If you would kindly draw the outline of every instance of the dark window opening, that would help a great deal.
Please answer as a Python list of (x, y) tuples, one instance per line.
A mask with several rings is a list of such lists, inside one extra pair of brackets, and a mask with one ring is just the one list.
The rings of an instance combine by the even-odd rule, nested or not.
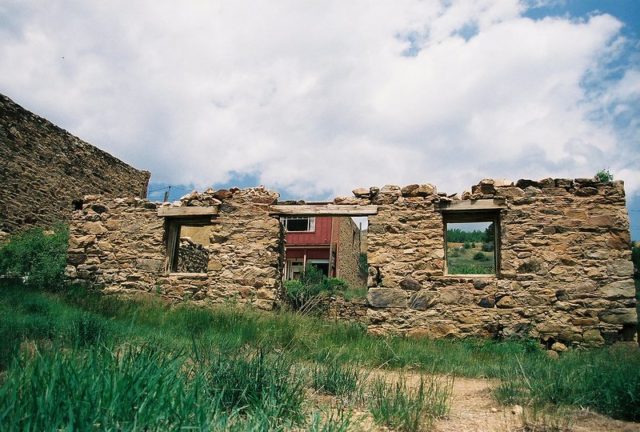
[(499, 268), (499, 249), (497, 228), (499, 227), (497, 213), (475, 213), (461, 212), (444, 214), (445, 232), (446, 273), (450, 275), (497, 275)]
[(284, 219), (284, 227), (287, 232), (310, 232), (315, 230), (315, 217), (294, 217)]

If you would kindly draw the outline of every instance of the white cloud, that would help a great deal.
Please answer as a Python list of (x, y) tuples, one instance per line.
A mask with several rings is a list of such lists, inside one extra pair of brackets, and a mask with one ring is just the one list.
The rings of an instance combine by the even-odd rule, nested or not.
[[(605, 60), (616, 59), (626, 44), (620, 34), (621, 23), (609, 15), (595, 15), (583, 21), (557, 17), (534, 21), (523, 16), (527, 3), (514, 0), (429, 2), (406, 0), (396, 2), (342, 1), (303, 2), (279, 1), (194, 2), (187, 5), (170, 2), (85, 2), (52, 0), (45, 9), (36, 2), (5, 2), (0, 9), (0, 91), (88, 141), (141, 168), (152, 170), (153, 180), (201, 185), (228, 181), (233, 173), (255, 174), (264, 184), (304, 196), (345, 193), (355, 186), (431, 182), (447, 192), (461, 191), (483, 177), (529, 178), (587, 176), (606, 166), (626, 181), (629, 193), (640, 193), (640, 157), (637, 150), (640, 68), (630, 65), (620, 79), (605, 80)], [(597, 92), (584, 82), (598, 82)]]

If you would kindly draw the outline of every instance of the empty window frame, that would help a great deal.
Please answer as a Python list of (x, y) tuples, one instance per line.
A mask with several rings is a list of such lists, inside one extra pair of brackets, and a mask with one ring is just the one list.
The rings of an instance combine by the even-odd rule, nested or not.
[(315, 217), (287, 217), (283, 219), (283, 225), (286, 232), (315, 232)]
[[(186, 218), (166, 218), (165, 222), (166, 228), (167, 262), (167, 271), (173, 273), (206, 273), (208, 268), (209, 250), (198, 237), (209, 237), (205, 231), (211, 225), (211, 216), (206, 217)], [(199, 231), (203, 231), (200, 236), (198, 234)]]
[(498, 275), (500, 266), (499, 259), (499, 214), (495, 212), (449, 212), (443, 214), (444, 220), (445, 252), (445, 273), (449, 275), (480, 275), (493, 276)]

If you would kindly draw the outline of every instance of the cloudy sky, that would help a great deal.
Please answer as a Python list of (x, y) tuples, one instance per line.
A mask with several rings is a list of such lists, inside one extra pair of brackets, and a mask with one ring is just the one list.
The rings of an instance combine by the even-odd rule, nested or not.
[(636, 238), (640, 238), (640, 93), (640, 0), (471, 0), (319, 1), (253, 0), (176, 2), (172, 1), (0, 0), (0, 91), (27, 108), (135, 166), (152, 172), (151, 191), (173, 184), (175, 194), (190, 188), (263, 185), (280, 190), (283, 196), (320, 200), (348, 192), (356, 186), (434, 182), (442, 192), (461, 192), (484, 177), (503, 178), (586, 177), (604, 168), (625, 181)]

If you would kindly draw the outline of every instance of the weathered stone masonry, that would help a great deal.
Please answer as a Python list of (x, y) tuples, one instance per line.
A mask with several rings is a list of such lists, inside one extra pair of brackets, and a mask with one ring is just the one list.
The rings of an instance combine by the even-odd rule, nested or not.
[[(482, 182), (460, 198), (440, 193), (431, 185), (389, 186), (354, 190), (354, 197), (336, 199), (334, 208), (377, 206), (377, 214), (369, 217), (368, 248), (370, 268), (367, 302), (335, 303), (331, 313), (341, 318), (364, 322), (372, 333), (402, 333), (421, 337), (467, 336), (498, 337), (525, 334), (545, 341), (590, 346), (635, 338), (636, 317), (628, 223), (622, 182), (599, 183), (591, 179), (547, 179), (539, 181), (520, 180), (516, 184), (500, 185), (490, 179)], [(207, 274), (167, 273), (165, 219), (158, 216), (158, 205), (141, 199), (110, 199), (88, 196), (82, 210), (73, 214), (68, 276), (97, 283), (107, 292), (155, 292), (172, 299), (208, 303), (236, 301), (267, 309), (276, 306), (280, 287), (283, 234), (273, 205), (277, 203), (277, 194), (259, 188), (194, 194), (184, 198), (181, 203), (164, 208), (179, 212), (192, 207), (215, 208), (210, 239)], [(443, 218), (458, 213), (481, 212), (497, 215), (499, 223), (499, 273), (491, 276), (446, 276)]]
[(269, 215), (269, 207), (277, 200), (277, 194), (260, 188), (194, 195), (184, 198), (179, 206), (186, 208), (202, 208), (214, 205), (219, 213), (212, 217), (213, 225), (210, 238), (208, 267), (206, 273), (167, 273), (167, 242), (164, 218), (158, 216), (159, 204), (136, 198), (112, 199), (96, 196), (85, 197), (83, 209), (73, 213), (70, 229), (70, 246), (67, 273), (70, 278), (94, 283), (108, 293), (152, 292), (174, 300), (189, 300), (201, 303), (220, 303), (229, 302), (250, 303), (259, 308), (272, 310), (278, 290), (281, 268), (279, 259), (282, 234), (279, 221)]
[[(435, 337), (473, 335), (490, 337), (516, 335), (530, 335), (545, 340), (590, 345), (622, 339), (630, 340), (635, 337), (636, 314), (628, 222), (622, 182), (598, 183), (591, 179), (548, 179), (538, 182), (522, 180), (515, 185), (496, 186), (493, 181), (483, 181), (459, 202), (430, 191), (430, 187), (383, 188), (379, 193), (360, 193), (361, 204), (380, 203), (378, 215), (370, 217), (369, 238), (369, 263), (379, 270), (382, 280), (369, 290), (368, 322), (370, 330), (376, 332), (398, 332)], [(499, 254), (500, 270), (497, 276), (472, 278), (445, 275), (443, 215), (457, 207), (465, 208), (480, 200), (488, 200), (499, 209), (500, 250)]]
[(150, 173), (135, 169), (107, 153), (83, 141), (44, 119), (26, 110), (0, 94), (0, 188), (0, 231), (11, 232), (31, 226), (50, 226), (55, 222), (68, 220), (72, 209), (72, 202), (88, 194), (108, 194), (114, 196), (145, 196)]

